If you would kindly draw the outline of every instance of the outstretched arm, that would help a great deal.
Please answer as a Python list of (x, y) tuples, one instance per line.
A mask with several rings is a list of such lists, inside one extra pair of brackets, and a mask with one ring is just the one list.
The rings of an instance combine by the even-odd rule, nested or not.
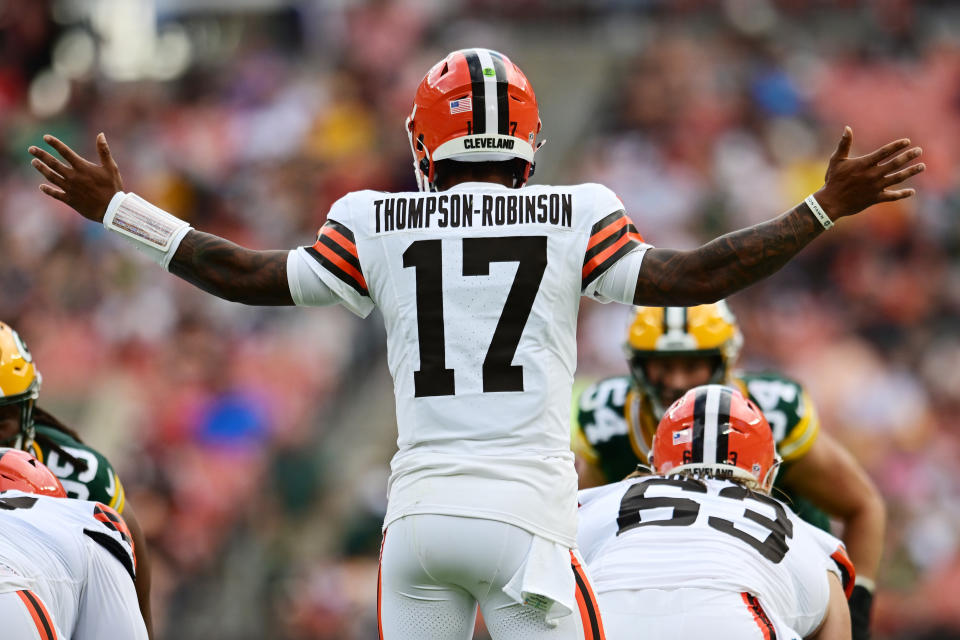
[[(182, 239), (168, 266), (171, 272), (203, 290), (230, 301), (256, 305), (293, 305), (286, 274), (287, 251), (257, 251), (244, 248), (212, 234), (191, 230)], [(43, 138), (64, 158), (62, 162), (49, 153), (35, 146), (29, 147), (29, 153), (35, 157), (31, 164), (51, 183), (39, 186), (42, 192), (69, 205), (86, 218), (100, 223), (115, 193), (123, 190), (123, 184), (118, 167), (110, 152), (105, 136), (101, 133), (96, 139), (100, 165), (86, 160), (57, 138), (48, 135)]]
[(253, 305), (293, 305), (287, 278), (287, 251), (259, 251), (247, 249), (212, 234), (191, 230), (183, 239), (169, 266), (169, 271), (203, 290), (230, 301)]
[[(634, 296), (634, 304), (653, 306), (690, 306), (717, 301), (776, 272), (825, 229), (806, 203), (801, 204), (772, 220), (722, 236), (695, 250), (650, 249), (644, 256)], [(889, 143), (867, 155), (853, 158), (848, 157), (852, 141), (852, 131), (847, 126), (828, 166), (824, 185), (814, 196), (831, 220), (855, 214), (874, 204), (902, 199), (914, 195), (914, 189), (889, 190), (889, 188), (926, 169), (922, 162), (904, 168), (922, 153), (919, 147), (908, 148), (911, 141), (903, 139)]]

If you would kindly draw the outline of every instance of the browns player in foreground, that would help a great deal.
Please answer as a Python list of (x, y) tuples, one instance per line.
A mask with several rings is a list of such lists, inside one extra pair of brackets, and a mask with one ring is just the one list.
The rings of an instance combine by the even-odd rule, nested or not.
[(633, 304), (698, 304), (718, 300), (773, 273), (835, 221), (877, 203), (911, 197), (913, 189), (890, 189), (924, 169), (908, 139), (894, 141), (863, 157), (849, 158), (853, 132), (847, 128), (830, 162), (823, 189), (772, 221), (726, 235), (692, 252), (656, 249), (644, 243), (616, 196), (602, 185), (528, 186), (541, 125), (535, 94), (521, 70), (505, 55), (482, 48), (454, 51), (434, 66), (420, 83), (406, 128), (421, 193), (353, 192), (333, 204), (314, 244), (288, 251), (253, 251), (199, 230), (124, 190), (120, 173), (102, 134), (96, 141), (101, 164), (90, 163), (53, 136), (44, 137), (63, 159), (32, 146), (33, 166), (51, 182), (40, 189), (118, 234), (173, 273), (226, 300), (262, 305), (343, 305), (362, 317), (379, 307), (387, 329), (388, 363), (394, 380), (399, 437), (392, 465), (379, 583), (381, 638), (469, 638), (478, 603), (493, 638), (603, 638), (588, 580), (575, 551), (577, 479), (569, 443), (569, 404), (576, 361), (576, 323), (579, 297)]
[(0, 448), (0, 624), (3, 640), (101, 640), (105, 639), (144, 640), (148, 637), (138, 606), (134, 584), (136, 564), (131, 536), (122, 517), (105, 504), (68, 498), (58, 479), (31, 455), (18, 449)]
[(578, 542), (593, 577), (609, 640), (681, 640), (706, 637), (769, 640), (819, 639), (842, 640), (852, 637), (844, 587), (852, 588), (853, 569), (840, 541), (802, 520), (785, 505), (769, 496), (779, 464), (770, 428), (759, 409), (736, 389), (719, 385), (703, 385), (690, 390), (667, 410), (657, 429), (651, 451), (651, 463), (657, 475), (635, 474), (620, 482), (582, 491)]
[(136, 585), (142, 614), (150, 631), (150, 568), (145, 540), (140, 525), (127, 501), (122, 483), (110, 463), (101, 453), (84, 443), (78, 435), (46, 411), (36, 406), (41, 384), (41, 376), (25, 343), (9, 325), (0, 321), (0, 447), (12, 447), (29, 452), (57, 476), (70, 498), (103, 503), (122, 515), (130, 529), (137, 556), (138, 567)]
[(692, 307), (637, 307), (628, 328), (625, 347), (631, 375), (609, 377), (587, 388), (579, 398), (573, 441), (582, 488), (616, 481), (631, 472), (638, 463), (646, 464), (657, 423), (663, 417), (665, 408), (693, 387), (713, 382), (734, 386), (762, 409), (783, 462), (776, 486), (793, 510), (804, 519), (829, 532), (828, 514), (843, 524), (843, 539), (857, 572), (857, 583), (850, 601), (854, 639), (868, 639), (873, 586), (881, 556), (886, 515), (881, 495), (860, 465), (836, 440), (821, 431), (817, 413), (810, 397), (800, 384), (776, 372), (750, 373), (733, 370), (743, 341), (735, 316), (724, 302)]

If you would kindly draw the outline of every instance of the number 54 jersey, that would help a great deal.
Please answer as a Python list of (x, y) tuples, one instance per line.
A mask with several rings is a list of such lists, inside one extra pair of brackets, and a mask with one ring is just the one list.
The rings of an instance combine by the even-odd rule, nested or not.
[[(569, 445), (569, 406), (576, 359), (576, 319), (581, 294), (603, 301), (631, 301), (645, 245), (613, 192), (596, 183), (564, 187), (537, 186), (512, 189), (492, 183), (465, 183), (440, 193), (388, 193), (369, 191), (351, 193), (334, 204), (315, 244), (290, 252), (287, 277), (296, 304), (319, 304), (328, 289), (354, 313), (364, 317), (376, 306), (383, 314), (388, 340), (388, 363), (394, 381), (399, 449), (392, 462), (389, 509), (385, 523), (412, 513), (440, 513), (502, 520), (572, 547), (576, 524), (576, 478)], [(616, 267), (628, 277), (617, 280), (607, 277)]]
[(804, 521), (777, 500), (726, 480), (701, 480), (679, 476), (647, 476), (581, 491), (579, 545), (603, 606), (603, 594), (610, 591), (693, 588), (752, 594), (789, 626), (804, 636), (816, 629), (827, 610), (829, 591), (827, 572), (834, 573), (852, 589), (853, 568), (840, 540)]

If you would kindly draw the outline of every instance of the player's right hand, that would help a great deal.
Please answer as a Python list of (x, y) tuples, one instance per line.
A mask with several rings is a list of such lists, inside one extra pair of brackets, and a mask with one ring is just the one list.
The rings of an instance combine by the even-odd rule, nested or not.
[(916, 193), (912, 188), (893, 190), (889, 188), (901, 183), (910, 177), (924, 171), (926, 165), (919, 163), (904, 167), (921, 155), (922, 149), (917, 146), (910, 148), (911, 141), (905, 138), (891, 142), (866, 155), (858, 157), (849, 157), (852, 141), (852, 129), (846, 126), (836, 150), (830, 159), (825, 178), (825, 185), (813, 195), (832, 220), (853, 215), (874, 204), (908, 198)]
[(104, 134), (100, 133), (97, 138), (97, 149), (100, 160), (99, 165), (86, 160), (57, 138), (51, 135), (45, 135), (44, 140), (60, 154), (66, 163), (62, 162), (49, 153), (35, 146), (29, 147), (28, 152), (35, 157), (30, 164), (52, 184), (40, 184), (40, 190), (48, 196), (66, 203), (86, 218), (100, 223), (115, 192), (123, 191), (123, 184), (118, 167), (111, 155)]

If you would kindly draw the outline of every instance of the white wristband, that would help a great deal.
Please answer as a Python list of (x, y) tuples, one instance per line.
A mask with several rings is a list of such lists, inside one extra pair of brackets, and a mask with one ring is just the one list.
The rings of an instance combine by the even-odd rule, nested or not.
[(155, 206), (133, 193), (117, 192), (110, 201), (102, 222), (106, 228), (119, 234), (139, 251), (145, 254), (166, 270), (182, 239), (192, 227), (186, 222)]
[(863, 587), (867, 589), (872, 594), (875, 590), (876, 586), (875, 581), (864, 576), (856, 576), (855, 581), (855, 585)]
[(824, 229), (830, 229), (834, 224), (834, 223), (819, 204), (812, 193), (804, 201), (813, 213)]

